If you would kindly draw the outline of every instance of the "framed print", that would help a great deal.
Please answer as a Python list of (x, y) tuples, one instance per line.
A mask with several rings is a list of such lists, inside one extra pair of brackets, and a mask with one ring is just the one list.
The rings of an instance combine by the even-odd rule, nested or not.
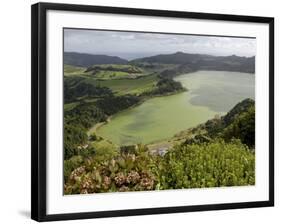
[(196, 211), (274, 206), (274, 18), (142, 9), (44, 3), (32, 5), (32, 209), (32, 220), (47, 221)]

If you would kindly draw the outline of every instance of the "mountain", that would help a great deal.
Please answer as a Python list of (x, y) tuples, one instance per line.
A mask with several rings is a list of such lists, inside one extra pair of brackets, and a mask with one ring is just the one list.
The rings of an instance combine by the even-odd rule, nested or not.
[(116, 56), (100, 55), (96, 55), (83, 53), (69, 52), (64, 52), (64, 64), (72, 65), (74, 66), (89, 67), (93, 65), (104, 64), (131, 64), (147, 66), (152, 66), (156, 64), (173, 64), (178, 66), (171, 69), (162, 71), (164, 76), (174, 75), (178, 73), (190, 72), (200, 70), (234, 71), (237, 72), (255, 73), (255, 57), (240, 57), (235, 55), (227, 56), (215, 56), (203, 54), (191, 54), (182, 52), (178, 52), (171, 54), (163, 54), (147, 57), (137, 59), (129, 61)]
[(68, 52), (64, 52), (64, 64), (66, 64), (75, 66), (88, 67), (93, 65), (102, 64), (127, 64), (128, 61), (119, 57), (115, 56), (99, 55), (88, 54), (84, 53)]
[(235, 55), (229, 56), (215, 56), (203, 54), (192, 54), (180, 52), (177, 52), (173, 54), (162, 54), (154, 56), (137, 59), (130, 61), (130, 63), (137, 64), (155, 64), (159, 63), (166, 64), (176, 64), (182, 67), (183, 66), (191, 71), (202, 70), (212, 70), (227, 71), (231, 71), (251, 73), (255, 73), (255, 57), (240, 57)]

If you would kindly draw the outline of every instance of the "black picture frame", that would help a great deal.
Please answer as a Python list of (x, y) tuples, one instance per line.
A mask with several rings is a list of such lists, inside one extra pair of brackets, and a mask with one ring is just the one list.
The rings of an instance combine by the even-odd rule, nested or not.
[[(31, 173), (32, 177), (31, 184), (31, 218), (37, 221), (46, 221), (78, 219), (125, 216), (154, 214), (186, 212), (246, 208), (274, 206), (274, 18), (266, 17), (262, 17), (201, 13), (177, 11), (171, 11), (144, 9), (94, 6), (84, 5), (65, 4), (43, 3), (32, 4), (32, 14), (31, 21), (32, 29), (31, 33), (32, 39), (31, 55), (32, 63), (31, 67), (32, 83), (31, 95), (32, 95), (31, 115), (32, 127), (32, 138)], [(247, 22), (261, 23), (269, 25), (269, 103), (269, 194), (269, 200), (265, 201), (261, 201), (237, 203), (215, 204), (188, 206), (168, 207), (122, 210), (91, 212), (79, 213), (57, 214), (47, 215), (46, 210), (46, 135), (47, 122), (46, 119), (46, 111), (47, 107), (46, 102), (46, 15), (47, 10), (57, 10), (81, 12), (95, 12), (116, 14), (164, 17), (175, 18), (186, 18), (224, 21)]]

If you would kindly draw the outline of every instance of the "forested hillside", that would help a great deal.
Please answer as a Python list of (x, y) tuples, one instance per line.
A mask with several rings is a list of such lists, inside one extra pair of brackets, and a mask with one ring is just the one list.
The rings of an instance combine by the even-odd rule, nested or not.
[(179, 52), (172, 54), (166, 54), (158, 55), (150, 57), (142, 58), (131, 61), (129, 62), (133, 64), (148, 66), (146, 65), (163, 64), (172, 64), (181, 65), (173, 70), (178, 72), (182, 71), (186, 72), (188, 71), (209, 70), (230, 71), (234, 71), (251, 73), (255, 73), (255, 57), (240, 57), (235, 55), (229, 56), (216, 56), (200, 54), (192, 54)]
[(98, 64), (126, 64), (127, 62), (127, 60), (120, 58), (116, 56), (100, 55), (96, 55), (83, 53), (71, 52), (64, 52), (64, 64), (69, 65), (85, 67), (87, 67)]

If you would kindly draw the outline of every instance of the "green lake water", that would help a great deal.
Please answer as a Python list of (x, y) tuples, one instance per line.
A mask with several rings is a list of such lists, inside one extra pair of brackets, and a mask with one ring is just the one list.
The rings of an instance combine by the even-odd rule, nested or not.
[(113, 116), (110, 122), (98, 129), (98, 135), (110, 140), (114, 143), (122, 145), (141, 143), (145, 144), (150, 143), (168, 138), (181, 131), (195, 126), (212, 118), (217, 114), (223, 115), (239, 102), (246, 98), (250, 98), (254, 99), (255, 93), (255, 76), (251, 74), (235, 72), (215, 71), (200, 71), (182, 75), (175, 78), (176, 81), (180, 81), (189, 91), (169, 96), (157, 97), (148, 100), (138, 106), (121, 112)]

